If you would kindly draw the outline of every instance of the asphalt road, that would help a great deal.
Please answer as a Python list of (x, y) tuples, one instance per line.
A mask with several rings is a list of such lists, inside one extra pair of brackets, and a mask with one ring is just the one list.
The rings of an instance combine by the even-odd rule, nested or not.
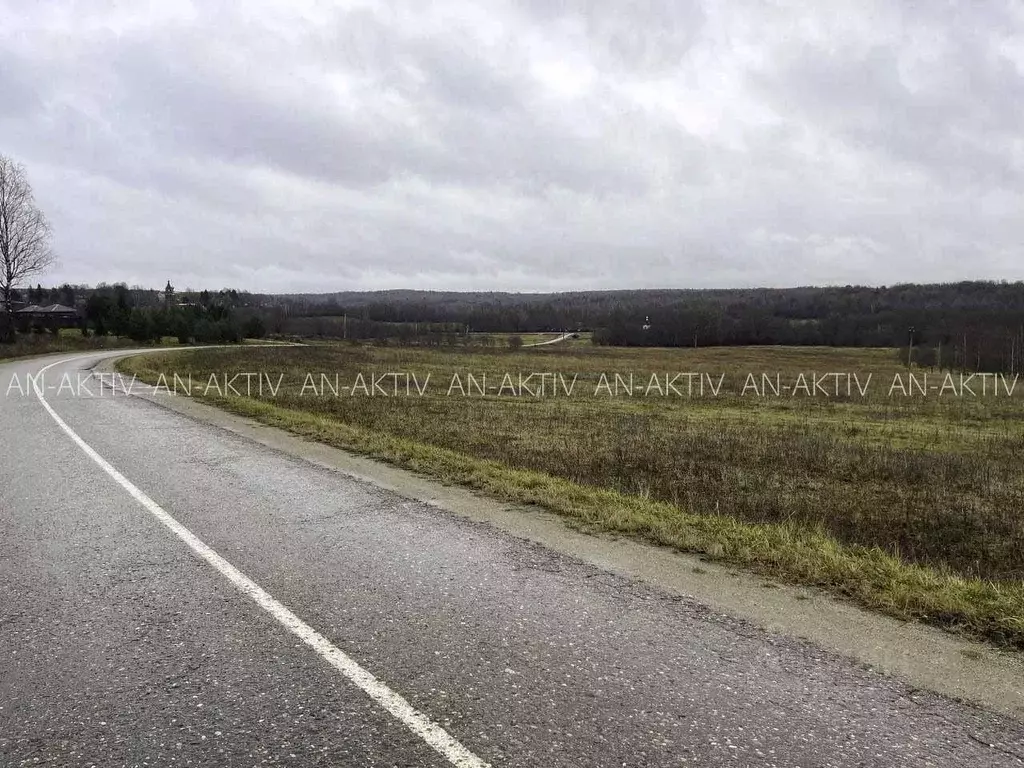
[(772, 635), (732, 618), (271, 449), (136, 398), (58, 389), (65, 371), (75, 378), (93, 360), (64, 362), (47, 370), (42, 385), (52, 415), (35, 392), (10, 387), (54, 360), (0, 365), (0, 560), (0, 764), (7, 766), (449, 766), (999, 766), (1024, 764), (1024, 727), (1018, 722), (908, 687), (801, 642)]

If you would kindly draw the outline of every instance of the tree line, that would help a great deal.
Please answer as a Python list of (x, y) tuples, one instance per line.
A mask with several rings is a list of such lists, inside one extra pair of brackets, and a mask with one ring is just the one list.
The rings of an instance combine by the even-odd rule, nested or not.
[(396, 291), (274, 297), (279, 313), (276, 325), (302, 335), (319, 328), (319, 335), (341, 335), (342, 318), (346, 318), (350, 336), (355, 322), (375, 336), (388, 334), (388, 328), (448, 328), (477, 333), (519, 333), (591, 330), (595, 344), (625, 346), (695, 347), (745, 345), (800, 345), (898, 348), (901, 357), (921, 364), (981, 371), (1019, 372), (1024, 358), (1024, 282), (967, 281), (947, 284), (906, 284), (878, 287), (855, 286), (772, 289), (649, 290), (530, 294)]
[(181, 343), (238, 343), (244, 338), (263, 338), (266, 334), (266, 327), (262, 317), (240, 308), (238, 291), (202, 292), (193, 298), (188, 295), (178, 296), (171, 291), (166, 294), (163, 304), (146, 301), (140, 302), (137, 293), (122, 284), (93, 288), (85, 302), (82, 320), (82, 330), (87, 334), (124, 336), (138, 342), (157, 341), (171, 336)]

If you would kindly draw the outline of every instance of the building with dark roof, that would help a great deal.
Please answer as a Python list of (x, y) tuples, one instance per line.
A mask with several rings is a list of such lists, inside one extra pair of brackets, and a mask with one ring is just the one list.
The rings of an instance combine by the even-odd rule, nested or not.
[(29, 305), (14, 312), (15, 324), (19, 331), (24, 332), (35, 329), (55, 332), (62, 328), (78, 327), (81, 322), (81, 315), (77, 309), (59, 304), (52, 304), (47, 306)]

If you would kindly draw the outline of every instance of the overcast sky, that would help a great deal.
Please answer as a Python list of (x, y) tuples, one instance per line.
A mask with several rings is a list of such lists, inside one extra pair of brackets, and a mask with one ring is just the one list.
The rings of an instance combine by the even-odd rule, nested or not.
[(319, 291), (394, 288), (518, 290), (831, 284), (951, 280), (965, 278), (1024, 280), (1024, 4), (836, 0), (826, 3), (687, 0), (354, 3), (305, 0), (0, 1), (0, 151), (26, 164), (39, 203), (52, 221), (60, 264), (43, 282), (101, 282), (274, 291)]

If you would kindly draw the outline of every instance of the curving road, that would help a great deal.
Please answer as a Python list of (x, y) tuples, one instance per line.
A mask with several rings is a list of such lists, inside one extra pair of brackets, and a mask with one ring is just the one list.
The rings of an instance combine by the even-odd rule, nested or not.
[[(140, 398), (115, 394), (87, 377), (94, 357), (0, 365), (0, 370), (0, 600), (0, 763), (4, 766), (686, 766), (998, 766), (1024, 763), (1024, 729), (1019, 722), (905, 686), (802, 642), (772, 635), (714, 611), (231, 434)], [(25, 377), (48, 366), (43, 379), (26, 389)], [(75, 392), (80, 372), (89, 391)]]
[(523, 347), (524, 348), (552, 345), (573, 339), (573, 332), (567, 332), (569, 333), (564, 333), (554, 338), (528, 344), (524, 344)]

